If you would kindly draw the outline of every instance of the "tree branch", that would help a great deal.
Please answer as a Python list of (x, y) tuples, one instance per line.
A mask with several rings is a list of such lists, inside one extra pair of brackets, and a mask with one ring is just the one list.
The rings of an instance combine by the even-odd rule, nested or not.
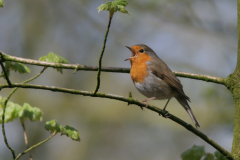
[[(25, 126), (24, 121), (19, 120), (21, 121), (20, 122), (22, 126), (24, 133), (24, 137), (27, 150), (29, 147), (28, 138)], [(29, 156), (30, 160), (33, 160), (32, 156), (29, 150)]]
[[(5, 88), (10, 88), (15, 87), (24, 88), (39, 89), (52, 91), (56, 92), (60, 92), (73, 94), (86, 96), (113, 99), (121, 101), (126, 102), (129, 104), (133, 104), (137, 105), (141, 107), (144, 107), (146, 104), (135, 99), (133, 99), (130, 95), (129, 98), (112, 94), (99, 93), (99, 92), (95, 94), (91, 92), (85, 91), (76, 90), (72, 89), (63, 88), (51, 86), (37, 85), (29, 84), (25, 84), (15, 83), (11, 85), (13, 86), (5, 85), (7, 84), (0, 85), (0, 89)], [(231, 154), (215, 142), (197, 129), (195, 128), (191, 125), (187, 123), (175, 116), (171, 114), (169, 114), (169, 119), (179, 124), (202, 139), (212, 146), (229, 159), (233, 159)], [(163, 115), (166, 113), (165, 112), (158, 108), (152, 105), (149, 105), (147, 109), (149, 109), (159, 114)]]
[[(4, 141), (7, 147), (11, 150), (13, 157), (14, 160), (15, 158), (15, 151), (9, 146), (6, 135), (5, 130), (5, 114), (7, 103), (10, 98), (16, 91), (19, 87), (17, 87), (13, 89), (10, 93), (6, 99), (4, 103), (3, 109), (2, 124), (2, 131), (4, 139)], [(38, 77), (45, 71), (46, 67), (44, 67), (39, 74), (23, 82), (23, 84), (27, 83), (37, 78)], [(11, 87), (12, 89), (12, 84)]]
[(226, 79), (224, 78), (211, 76), (209, 75), (204, 75), (191, 73), (181, 72), (175, 72), (177, 71), (174, 72), (176, 76), (187, 78), (193, 79), (200, 80), (208, 82), (211, 82), (219, 84), (225, 85), (226, 81)]
[(26, 150), (18, 155), (15, 160), (18, 160), (20, 157), (28, 152), (33, 149), (46, 142), (51, 139), (51, 138), (57, 134), (57, 132), (54, 132), (51, 136), (43, 141), (42, 141), (31, 147)]
[(11, 152), (14, 160), (16, 156), (15, 157), (15, 153), (14, 149), (12, 149), (8, 143), (8, 142), (5, 130), (5, 121), (4, 123), (5, 119), (5, 114), (7, 103), (9, 99), (12, 94), (11, 93), (13, 92), (11, 92), (6, 99), (3, 106), (3, 110), (2, 121), (2, 132), (4, 139), (4, 141), (7, 147)]
[(240, 122), (239, 124), (240, 118), (240, 84), (239, 86), (240, 78), (240, 0), (237, 0), (237, 18), (238, 36), (238, 44), (237, 59), (236, 67), (233, 73), (228, 76), (226, 81), (226, 85), (229, 90), (231, 91), (235, 105), (235, 117), (233, 138), (232, 149), (231, 153), (235, 159), (240, 159)]
[[(4, 66), (3, 63), (4, 59), (2, 55), (1, 57), (0, 64), (4, 74), (6, 80), (9, 85), (10, 87), (11, 85), (11, 83), (8, 76)], [(1, 51), (0, 53), (1, 55)]]
[(107, 39), (108, 33), (109, 33), (109, 29), (111, 24), (112, 16), (109, 16), (109, 20), (107, 28), (104, 39), (102, 50), (99, 58), (99, 62), (97, 76), (97, 81), (96, 88), (94, 92), (95, 95), (97, 93), (100, 86), (100, 79), (101, 69), (102, 63), (102, 59), (104, 52)]
[[(70, 69), (74, 70), (74, 72), (78, 70), (95, 71), (98, 71), (98, 67), (94, 66), (88, 66), (77, 64), (67, 64), (55, 63), (51, 63), (40, 61), (29, 59), (22, 58), (8, 55), (0, 51), (0, 53), (4, 58), (5, 61), (9, 61), (18, 62), (26, 64), (42, 66), (58, 68), (66, 69)], [(178, 76), (193, 79), (216, 83), (225, 85), (225, 78), (211, 76), (207, 75), (194, 74), (192, 73), (180, 72), (172, 71)], [(124, 73), (130, 73), (130, 69), (128, 68), (110, 67), (103, 67), (102, 66), (101, 71), (107, 72)]]

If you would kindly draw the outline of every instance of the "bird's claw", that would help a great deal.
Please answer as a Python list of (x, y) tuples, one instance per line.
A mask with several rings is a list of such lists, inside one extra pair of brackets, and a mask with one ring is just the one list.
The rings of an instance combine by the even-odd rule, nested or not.
[[(162, 110), (163, 114), (161, 115), (165, 118), (169, 118), (171, 116), (168, 111), (164, 110)], [(159, 114), (160, 116), (160, 113)]]
[(145, 101), (141, 101), (147, 105), (145, 106), (141, 106), (141, 107), (143, 111), (143, 107), (148, 108), (148, 104), (147, 101), (143, 100)]
[(140, 110), (143, 110), (143, 108), (147, 108), (149, 106), (147, 105), (145, 106), (138, 106), (142, 109)]

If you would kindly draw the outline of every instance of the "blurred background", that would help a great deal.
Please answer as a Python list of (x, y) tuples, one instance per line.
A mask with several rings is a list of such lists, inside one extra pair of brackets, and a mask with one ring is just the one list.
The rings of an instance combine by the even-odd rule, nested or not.
[[(206, 152), (214, 153), (215, 149), (193, 134), (172, 121), (161, 117), (156, 113), (146, 109), (142, 111), (139, 107), (122, 102), (113, 100), (87, 97), (41, 90), (19, 89), (10, 100), (21, 105), (26, 102), (41, 109), (44, 113), (42, 122), (31, 122), (27, 121), (26, 125), (30, 146), (49, 137), (50, 133), (44, 129), (45, 122), (54, 119), (64, 126), (68, 123), (80, 132), (81, 142), (75, 142), (65, 136), (57, 135), (48, 142), (35, 149), (31, 152), (34, 160), (72, 159), (101, 160), (139, 160), (180, 159), (180, 154), (194, 145), (204, 145)], [(130, 67), (129, 62), (124, 60), (132, 55), (126, 47), (141, 43), (149, 46), (164, 60), (173, 71), (179, 71), (216, 76), (225, 78), (234, 71), (237, 55), (237, 5), (236, 0), (163, 0), (159, 1), (155, 0), (144, 1), (140, 0), (131, 0), (126, 8), (130, 15), (120, 13), (116, 13), (113, 18), (103, 59), (103, 66), (110, 67)], [(0, 50), (7, 54), (37, 60), (48, 53), (53, 52), (66, 58), (72, 64), (80, 64), (92, 66), (97, 66), (108, 21), (108, 12), (104, 11), (97, 14), (97, 6), (107, 2), (106, 0), (44, 0), (33, 1), (29, 0), (5, 0), (5, 7), (0, 9)], [(230, 92), (222, 85), (184, 78), (179, 78), (183, 84), (185, 93), (191, 98), (191, 106), (201, 125), (200, 130), (228, 150), (231, 151), (234, 123), (234, 103)], [(91, 91), (95, 90), (96, 80), (96, 72), (90, 71), (79, 71), (74, 75), (72, 70), (64, 70), (62, 75), (49, 67), (40, 77), (30, 83)], [(135, 89), (129, 74), (117, 73), (101, 73), (100, 92), (108, 93), (125, 96), (131, 91), (134, 98), (141, 100), (146, 98)], [(6, 124), (6, 133), (11, 147), (18, 153), (25, 150), (23, 132), (19, 120)], [(187, 113), (173, 98), (169, 103), (168, 111), (187, 122), (194, 125)], [(27, 65), (31, 70), (30, 74), (21, 75), (17, 73), (11, 72), (10, 78), (12, 82), (21, 82), (39, 73), (43, 68)], [(0, 159), (6, 160), (12, 158), (11, 154), (5, 145), (0, 130)], [(165, 105), (166, 101), (150, 101), (149, 103), (161, 108)], [(0, 95), (6, 97), (11, 90), (3, 89)], [(6, 84), (5, 80), (1, 79), (0, 84)], [(28, 155), (24, 155), (22, 159), (28, 159)]]

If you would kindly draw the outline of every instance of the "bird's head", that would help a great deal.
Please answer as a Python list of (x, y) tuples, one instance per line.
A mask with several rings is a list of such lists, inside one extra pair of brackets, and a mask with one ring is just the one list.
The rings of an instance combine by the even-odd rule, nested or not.
[(145, 62), (157, 57), (158, 58), (154, 51), (149, 47), (147, 45), (141, 44), (137, 44), (139, 45), (135, 45), (131, 47), (126, 46), (132, 53), (131, 57), (125, 60), (125, 61), (130, 60), (130, 62), (131, 64), (141, 62)]

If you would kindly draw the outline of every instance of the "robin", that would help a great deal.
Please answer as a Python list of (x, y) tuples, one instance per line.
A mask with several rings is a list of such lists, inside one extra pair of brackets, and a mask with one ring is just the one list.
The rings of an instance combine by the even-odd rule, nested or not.
[(169, 99), (163, 109), (164, 112), (171, 98), (175, 97), (178, 101), (188, 113), (195, 124), (196, 127), (200, 127), (200, 125), (196, 118), (187, 101), (190, 102), (190, 98), (184, 93), (182, 83), (181, 85), (180, 81), (166, 64), (157, 55), (151, 48), (146, 45), (142, 44), (138, 44), (131, 47), (125, 46), (132, 52), (132, 56), (125, 60), (130, 60), (131, 67), (130, 74), (134, 84), (138, 91), (148, 98), (142, 101), (146, 103), (146, 107), (148, 107), (148, 100), (156, 99), (160, 100)]

